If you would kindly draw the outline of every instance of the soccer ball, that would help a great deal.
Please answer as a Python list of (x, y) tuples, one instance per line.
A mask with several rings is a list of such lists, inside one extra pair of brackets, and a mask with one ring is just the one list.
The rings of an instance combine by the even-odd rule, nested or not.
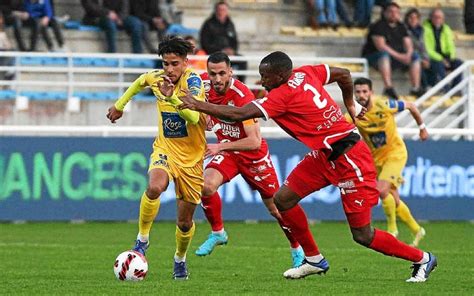
[(140, 253), (135, 251), (126, 251), (119, 254), (115, 261), (114, 266), (114, 271), (115, 275), (119, 280), (124, 281), (140, 281), (144, 279), (147, 273), (148, 269), (148, 264), (146, 258)]

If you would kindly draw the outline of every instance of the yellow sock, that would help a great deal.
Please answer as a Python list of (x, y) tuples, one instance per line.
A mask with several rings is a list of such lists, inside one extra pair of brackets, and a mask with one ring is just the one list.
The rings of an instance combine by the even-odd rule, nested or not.
[(179, 257), (180, 258), (184, 258), (186, 255), (187, 250), (189, 246), (193, 236), (195, 232), (195, 224), (193, 221), (193, 224), (191, 228), (188, 232), (183, 232), (177, 225), (176, 228), (176, 251), (175, 256)]
[(387, 219), (387, 231), (393, 234), (399, 233), (398, 232), (396, 221), (396, 205), (395, 200), (392, 194), (389, 193), (383, 200), (382, 198), (382, 206)]
[(160, 205), (160, 198), (153, 200), (148, 197), (145, 191), (142, 196), (140, 204), (139, 225), (139, 234), (142, 236), (148, 237), (151, 228), (155, 218), (158, 213)]
[(413, 234), (417, 234), (421, 227), (420, 226), (416, 221), (412, 215), (407, 205), (401, 200), (397, 208), (396, 209), (396, 213), (399, 218), (408, 226), (410, 230)]

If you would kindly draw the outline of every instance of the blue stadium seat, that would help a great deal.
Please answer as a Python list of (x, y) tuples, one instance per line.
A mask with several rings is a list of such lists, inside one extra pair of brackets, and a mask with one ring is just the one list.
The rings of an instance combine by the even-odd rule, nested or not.
[(114, 58), (94, 58), (76, 57), (78, 58), (73, 58), (73, 62), (74, 66), (83, 67), (118, 67), (119, 63), (118, 59)]
[(66, 100), (67, 98), (67, 92), (63, 91), (21, 91), (19, 95), (27, 97), (31, 100)]
[(88, 25), (84, 25), (79, 21), (71, 20), (64, 23), (65, 30), (66, 29), (74, 30), (87, 31), (101, 31), (100, 27)]
[(82, 100), (115, 100), (119, 97), (118, 96), (117, 92), (112, 91), (92, 92), (82, 91), (81, 91), (74, 92), (73, 96), (77, 97)]
[(155, 68), (156, 66), (156, 60), (150, 59), (124, 59), (124, 67), (131, 68)]
[(67, 65), (67, 58), (65, 57), (47, 57), (36, 56), (32, 57), (21, 57), (20, 60), (20, 65), (35, 66), (63, 66)]
[(16, 97), (16, 92), (12, 90), (0, 90), (0, 100), (6, 100), (15, 99)]
[(151, 95), (147, 92), (145, 93), (141, 93), (134, 96), (134, 100), (139, 101), (156, 101), (156, 97), (152, 95)]

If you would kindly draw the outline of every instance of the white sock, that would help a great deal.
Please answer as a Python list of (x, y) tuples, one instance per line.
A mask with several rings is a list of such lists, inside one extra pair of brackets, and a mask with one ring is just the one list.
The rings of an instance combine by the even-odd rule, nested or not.
[(429, 260), (429, 254), (427, 252), (423, 252), (423, 256), (421, 260), (418, 262), (414, 262), (417, 264), (424, 264), (428, 262)]
[(138, 234), (137, 237), (138, 240), (142, 242), (148, 242), (149, 238), (149, 236), (148, 235), (144, 235)]
[(317, 254), (319, 255), (311, 256), (307, 256), (305, 257), (308, 262), (314, 263), (318, 263), (323, 259), (325, 258), (321, 255), (323, 254)]
[(184, 262), (186, 261), (186, 257), (180, 257), (176, 255), (174, 255), (174, 258), (175, 262), (179, 263)]
[(222, 230), (216, 231), (212, 231), (213, 234), (222, 235), (224, 234), (224, 228), (220, 229)]

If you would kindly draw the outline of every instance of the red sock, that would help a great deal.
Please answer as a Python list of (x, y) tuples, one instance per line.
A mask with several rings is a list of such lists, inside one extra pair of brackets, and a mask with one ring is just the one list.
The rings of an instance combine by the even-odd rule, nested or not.
[(287, 224), (281, 219), (277, 219), (278, 222), (280, 226), (290, 243), (291, 248), (298, 248), (300, 245), (293, 235), (289, 230), (289, 228)]
[(221, 231), (224, 227), (222, 216), (222, 202), (219, 193), (216, 191), (213, 195), (207, 196), (203, 196), (201, 200), (202, 200), (202, 207), (204, 210), (205, 215), (207, 219), (211, 225), (212, 231)]
[(389, 256), (393, 256), (414, 262), (420, 261), (423, 257), (423, 251), (410, 246), (400, 241), (389, 233), (376, 229), (374, 231), (374, 237), (369, 247), (374, 250), (382, 253)]
[(320, 253), (311, 232), (310, 232), (306, 215), (303, 209), (297, 204), (296, 206), (288, 210), (280, 212), (284, 222), (289, 228), (289, 230), (293, 236), (299, 243), (302, 247), (304, 251), (306, 256), (316, 256)]

